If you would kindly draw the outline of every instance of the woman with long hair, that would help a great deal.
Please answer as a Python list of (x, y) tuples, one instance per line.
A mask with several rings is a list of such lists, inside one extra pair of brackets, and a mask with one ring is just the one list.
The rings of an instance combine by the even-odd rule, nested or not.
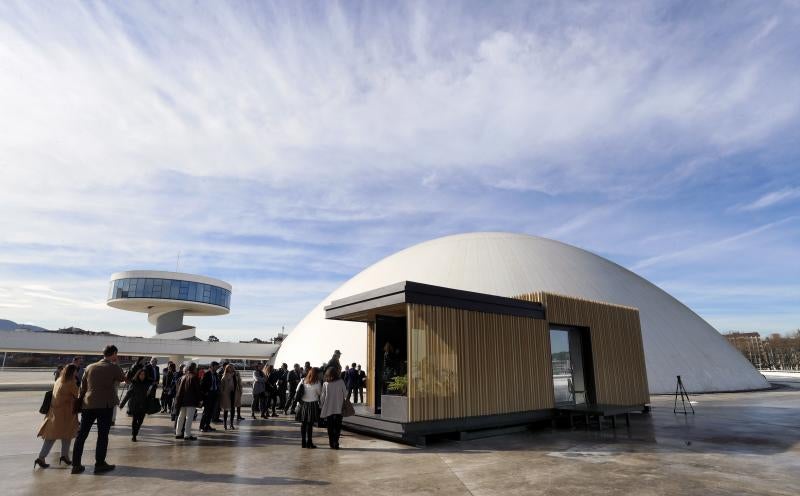
[(301, 436), (303, 448), (316, 448), (312, 441), (313, 437), (313, 425), (320, 419), (319, 403), (322, 387), (320, 381), (320, 369), (315, 367), (310, 370), (295, 392), (296, 398), (299, 403), (296, 415), (295, 420), (301, 423)]
[(269, 410), (271, 407), (272, 411), (271, 417), (277, 417), (276, 407), (278, 396), (278, 387), (277, 383), (279, 375), (272, 364), (264, 366), (264, 371), (266, 382), (266, 394), (267, 402), (266, 407), (262, 412), (261, 417), (266, 418), (270, 417)]
[(149, 393), (151, 387), (155, 387), (147, 376), (146, 369), (142, 367), (134, 376), (128, 389), (119, 406), (120, 409), (124, 408), (125, 404), (129, 402), (129, 410), (132, 416), (132, 442), (137, 442), (137, 436), (142, 425), (147, 412)]
[(234, 431), (234, 421), (236, 406), (237, 389), (240, 389), (240, 384), (237, 384), (237, 378), (233, 364), (226, 364), (221, 381), (221, 386), (220, 407), (223, 411), (223, 424), (226, 431), (228, 428), (228, 415), (230, 411), (230, 429)]
[(343, 416), (342, 411), (343, 405), (347, 397), (347, 389), (343, 380), (335, 367), (328, 367), (325, 373), (325, 382), (323, 386), (320, 399), (321, 411), (320, 416), (327, 419), (327, 429), (329, 440), (329, 446), (333, 449), (339, 450), (339, 439), (341, 435), (341, 428)]
[(68, 465), (72, 464), (69, 455), (71, 440), (76, 437), (79, 425), (77, 413), (73, 413), (74, 404), (79, 395), (79, 389), (76, 382), (75, 375), (78, 370), (76, 364), (70, 364), (63, 368), (59, 377), (55, 383), (50, 407), (37, 435), (44, 439), (42, 447), (34, 465), (43, 468), (49, 467), (45, 460), (56, 440), (61, 440), (61, 455), (59, 459), (59, 464), (64, 463)]

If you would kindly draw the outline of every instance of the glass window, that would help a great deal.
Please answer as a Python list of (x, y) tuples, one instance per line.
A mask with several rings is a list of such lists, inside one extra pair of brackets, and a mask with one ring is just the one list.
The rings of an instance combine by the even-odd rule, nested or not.
[(568, 335), (568, 331), (551, 329), (550, 333), (552, 372), (553, 377), (555, 401), (556, 404), (570, 403), (574, 403), (570, 388), (572, 372)]
[(188, 281), (165, 279), (141, 278), (126, 278), (109, 282), (108, 299), (125, 298), (159, 298), (201, 302), (230, 308), (230, 291), (226, 289), (212, 285)]

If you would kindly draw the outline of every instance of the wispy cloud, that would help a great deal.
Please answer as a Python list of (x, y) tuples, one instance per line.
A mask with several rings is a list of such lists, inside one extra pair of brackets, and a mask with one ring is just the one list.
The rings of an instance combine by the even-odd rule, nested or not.
[(735, 245), (743, 240), (757, 235), (763, 232), (791, 222), (796, 221), (800, 217), (794, 216), (777, 221), (762, 225), (758, 227), (727, 237), (694, 245), (677, 251), (673, 251), (659, 255), (649, 257), (638, 262), (632, 266), (632, 270), (639, 270), (667, 262), (674, 262), (687, 259), (701, 259), (712, 256), (721, 250)]
[[(98, 309), (109, 273), (125, 268), (172, 268), (180, 250), (184, 268), (234, 281), (234, 313), (214, 322), (235, 338), (295, 323), (309, 304), (367, 265), (400, 248), (436, 236), (470, 230), (505, 230), (544, 233), (589, 248), (658, 277), (662, 262), (682, 263), (688, 280), (699, 262), (684, 250), (687, 226), (705, 231), (703, 239), (753, 231), (752, 246), (762, 224), (787, 218), (796, 190), (787, 188), (753, 201), (745, 210), (769, 213), (757, 221), (723, 216), (728, 206), (752, 197), (765, 184), (799, 184), (793, 140), (800, 123), (798, 10), (787, 4), (728, 4), (723, 9), (703, 5), (584, 2), (507, 3), (491, 10), (479, 3), (166, 3), (2, 2), (0, 10), (0, 279), (18, 307), (6, 307), (8, 317), (31, 321), (30, 308), (58, 309), (41, 314), (45, 326), (69, 320), (141, 334), (148, 329), (138, 316)], [(777, 254), (796, 248), (796, 238), (788, 235), (768, 247)], [(22, 290), (12, 283), (44, 285), (57, 291)], [(282, 287), (296, 303), (263, 287)]]
[(753, 211), (768, 208), (781, 203), (800, 198), (800, 187), (789, 187), (767, 193), (750, 203), (736, 207), (736, 210), (743, 211)]

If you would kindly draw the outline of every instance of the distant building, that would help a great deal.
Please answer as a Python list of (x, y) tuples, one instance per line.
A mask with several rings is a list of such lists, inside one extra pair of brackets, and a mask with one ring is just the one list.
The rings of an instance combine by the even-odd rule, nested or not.
[(766, 370), (800, 370), (800, 331), (795, 331), (795, 333), (785, 336), (775, 333), (763, 339), (758, 332), (732, 332), (725, 334), (725, 338), (745, 356), (756, 368)]
[(725, 335), (725, 338), (736, 348), (758, 369), (762, 369), (769, 368), (767, 356), (763, 341), (759, 332), (731, 332)]
[(116, 273), (111, 276), (108, 294), (107, 304), (114, 308), (148, 314), (148, 321), (155, 326), (156, 333), (160, 338), (173, 339), (186, 339), (196, 336), (196, 327), (182, 324), (184, 316), (202, 316), (225, 315), (229, 313), (232, 287), (227, 282), (201, 275), (174, 272), (137, 270)]

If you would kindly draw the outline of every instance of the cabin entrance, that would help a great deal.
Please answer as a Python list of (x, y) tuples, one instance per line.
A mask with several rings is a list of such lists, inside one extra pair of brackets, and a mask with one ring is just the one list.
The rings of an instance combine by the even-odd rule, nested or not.
[(375, 413), (381, 413), (381, 395), (404, 394), (397, 391), (391, 391), (390, 384), (398, 377), (407, 377), (407, 365), (408, 357), (407, 318), (380, 315), (376, 315), (375, 326), (375, 349), (370, 351), (374, 353), (373, 357), (375, 366), (375, 386), (372, 392), (375, 409)]
[(595, 404), (595, 401), (591, 345), (588, 328), (560, 326), (550, 326), (550, 335), (552, 370), (555, 406)]

